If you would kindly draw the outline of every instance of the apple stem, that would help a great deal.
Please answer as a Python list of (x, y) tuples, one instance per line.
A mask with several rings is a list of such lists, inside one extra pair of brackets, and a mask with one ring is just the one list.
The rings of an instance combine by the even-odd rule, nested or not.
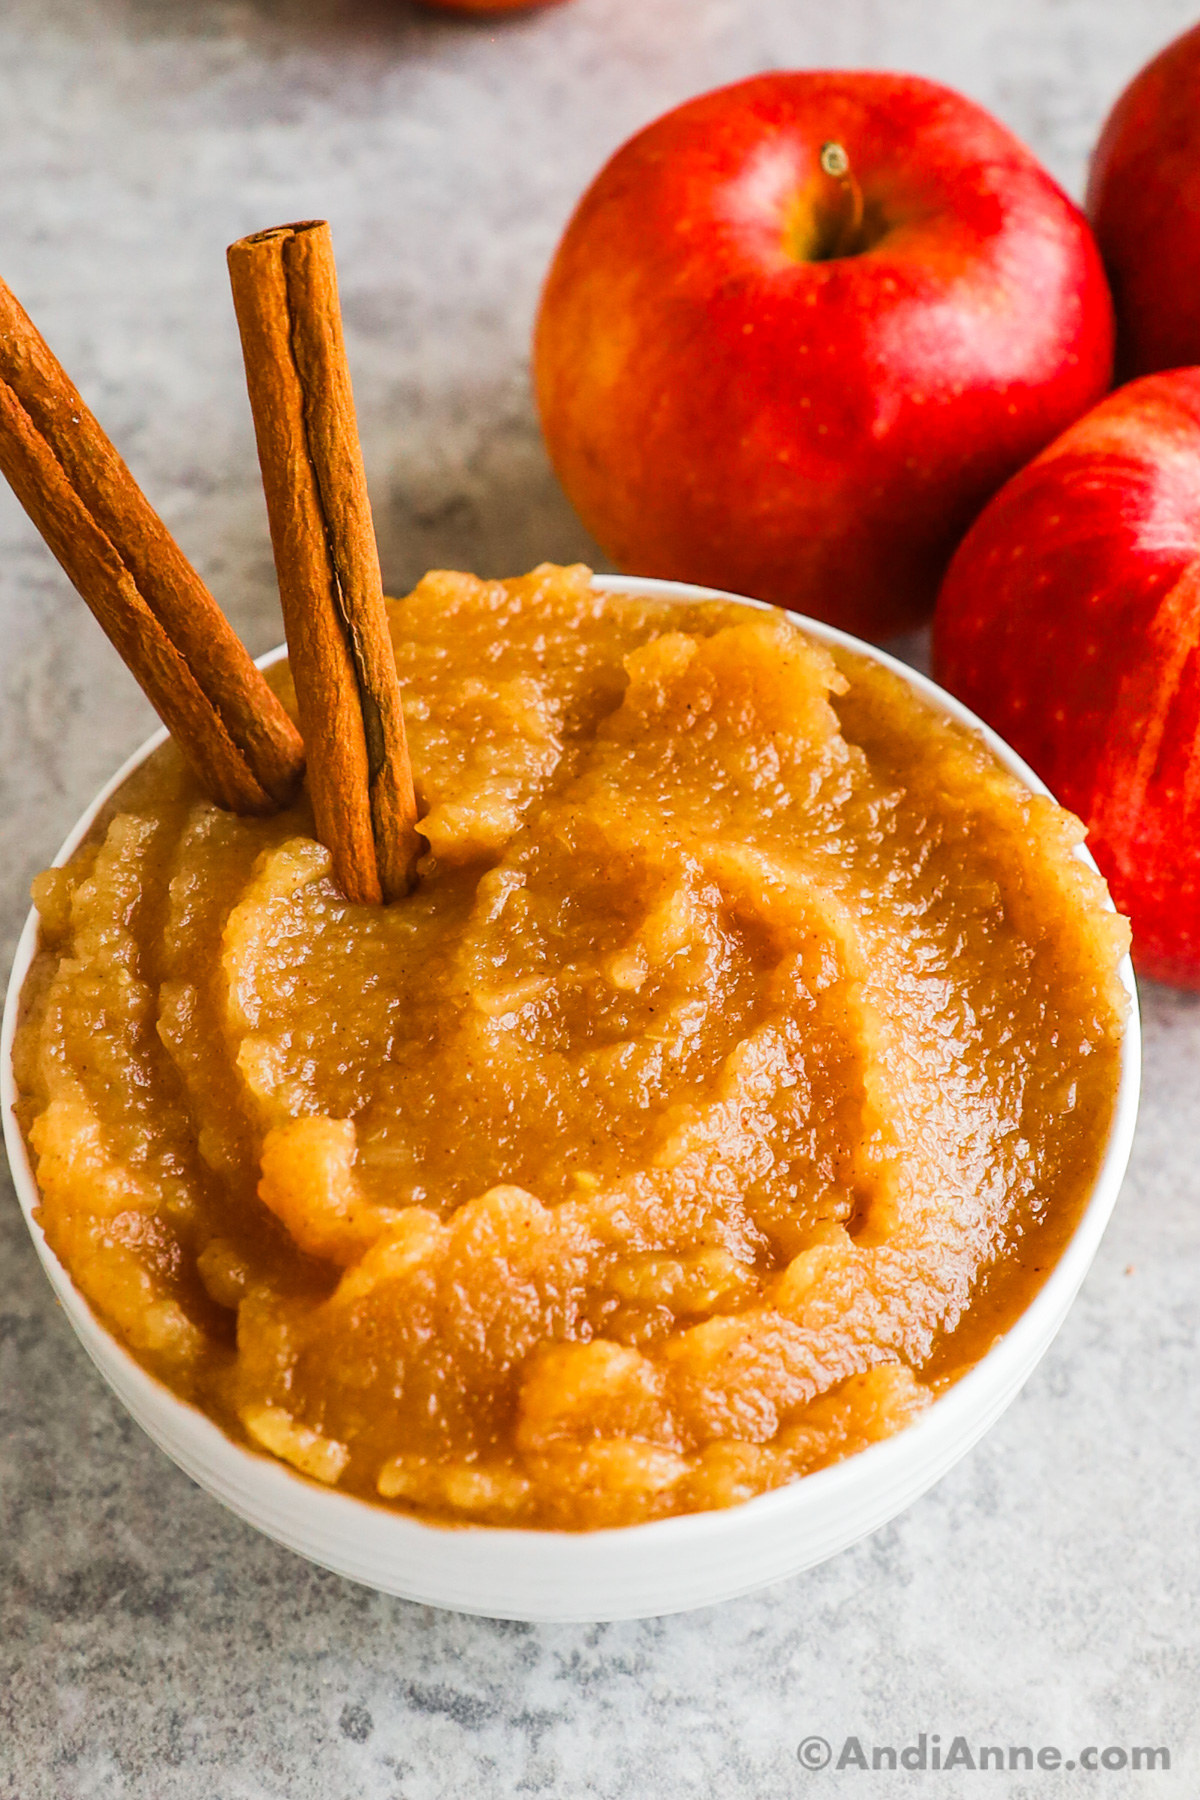
[(860, 247), (864, 210), (862, 190), (852, 170), (849, 155), (841, 143), (829, 140), (821, 148), (819, 159), (821, 170), (835, 186), (836, 213), (829, 221), (830, 231), (823, 259), (829, 260), (855, 254)]

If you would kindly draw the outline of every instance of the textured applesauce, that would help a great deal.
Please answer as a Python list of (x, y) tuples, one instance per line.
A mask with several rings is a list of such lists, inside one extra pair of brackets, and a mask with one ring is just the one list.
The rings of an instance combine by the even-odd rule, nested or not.
[(36, 880), (43, 946), (28, 983), (16, 1065), (48, 1239), (93, 1307), (143, 1364), (238, 1435), (322, 1481), (442, 1520), (587, 1528), (733, 1504), (895, 1432), (984, 1350), (1036, 1291), (1074, 1224), (1101, 1157), (1113, 1110), (1125, 1000), (1115, 970), (1128, 938), (1097, 877), (1073, 857), (1078, 821), (1017, 785), (984, 747), (871, 662), (825, 651), (784, 618), (729, 603), (686, 604), (596, 595), (585, 570), (545, 567), (515, 582), (433, 573), (391, 613), (429, 858), (414, 896), (387, 909), (349, 906), (336, 891), (304, 805), (267, 821), (233, 818), (202, 799), (169, 746), (129, 781), (71, 865)]

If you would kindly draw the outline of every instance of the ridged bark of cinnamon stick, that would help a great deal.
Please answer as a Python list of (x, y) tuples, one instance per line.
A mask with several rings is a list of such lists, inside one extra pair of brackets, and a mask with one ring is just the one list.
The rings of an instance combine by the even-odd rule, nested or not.
[(6, 383), (0, 381), (0, 468), (66, 573), (89, 606), (184, 753), (203, 786), (222, 805), (240, 813), (273, 811), (273, 801), (257, 780), (174, 644), (150, 611), (130, 573), (69, 482), (64, 471)]
[(203, 784), (220, 803), (238, 812), (269, 812), (292, 797), (302, 772), (303, 750), (295, 727), (205, 586), (179, 549), (65, 372), (7, 286), (0, 281), (0, 469), (172, 733)]
[(308, 766), (308, 781), (318, 835), (331, 851), (336, 877), (348, 898), (368, 903), (399, 898), (410, 889), (422, 843), (415, 829), (416, 804), (344, 344), (328, 225), (315, 220), (259, 233), (230, 246), (228, 258)]

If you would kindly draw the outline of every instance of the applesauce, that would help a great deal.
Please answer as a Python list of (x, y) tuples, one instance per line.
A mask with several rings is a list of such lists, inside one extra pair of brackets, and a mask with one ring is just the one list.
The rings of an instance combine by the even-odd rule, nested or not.
[(416, 892), (390, 907), (351, 906), (336, 889), (304, 801), (270, 819), (232, 817), (205, 800), (169, 744), (127, 781), (72, 861), (35, 881), (42, 943), (26, 984), (15, 1066), (47, 1239), (97, 1314), (143, 1365), (236, 1437), (316, 1480), (435, 1521), (585, 1529), (731, 1505), (898, 1431), (982, 1354), (1031, 1299), (1075, 1225), (1102, 1156), (1113, 1112), (1126, 998), (1116, 973), (1129, 937), (1098, 876), (1075, 857), (1080, 823), (1009, 776), (983, 744), (870, 659), (824, 648), (778, 612), (596, 593), (586, 569), (545, 567), (511, 582), (434, 572), (390, 612), (427, 850)]

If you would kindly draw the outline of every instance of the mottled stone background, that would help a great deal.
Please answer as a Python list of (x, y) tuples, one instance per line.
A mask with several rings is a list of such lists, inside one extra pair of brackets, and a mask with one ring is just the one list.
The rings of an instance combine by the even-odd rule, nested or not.
[[(1145, 1108), (1130, 1179), (1097, 1264), (1061, 1337), (1018, 1403), (971, 1457), (897, 1524), (821, 1569), (750, 1599), (686, 1617), (619, 1626), (540, 1628), (475, 1621), (383, 1599), (315, 1570), (229, 1517), (169, 1465), (108, 1398), (56, 1310), (7, 1189), (0, 1203), (0, 1794), (26, 1800), (107, 1795), (163, 1800), (464, 1800), (496, 1795), (674, 1797), (870, 1794), (1194, 1796), (1200, 1791), (1200, 1417), (1195, 1366), (1200, 1220), (1200, 1004), (1148, 990)], [(511, 573), (543, 558), (596, 557), (545, 465), (529, 396), (526, 346), (539, 277), (575, 196), (628, 132), (688, 94), (757, 70), (802, 63), (907, 67), (952, 82), (999, 113), (1077, 194), (1099, 119), (1134, 68), (1193, 15), (1184, 0), (586, 0), (493, 28), (440, 20), (386, 0), (4, 0), (0, 7), (0, 264), (256, 652), (281, 635), (222, 251), (239, 233), (284, 219), (322, 214), (333, 220), (357, 391), (386, 571), (397, 588), (436, 562)], [(4, 489), (0, 494), (0, 760), (4, 946), (14, 943), (29, 882), (98, 784), (149, 728), (146, 706)], [(991, 1743), (1169, 1744), (1169, 1775), (806, 1775), (794, 1755), (804, 1734), (904, 1743), (922, 1729)]]

